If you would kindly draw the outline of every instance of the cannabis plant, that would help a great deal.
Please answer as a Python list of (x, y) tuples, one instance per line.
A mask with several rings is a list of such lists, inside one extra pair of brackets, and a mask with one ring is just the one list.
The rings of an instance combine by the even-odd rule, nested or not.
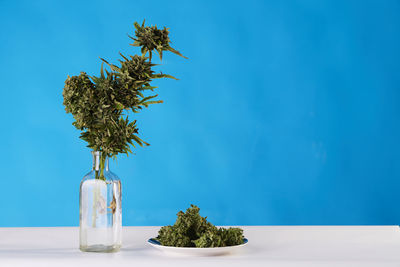
[(133, 55), (125, 56), (120, 53), (119, 65), (114, 65), (101, 57), (100, 75), (96, 76), (82, 72), (77, 76), (67, 76), (63, 90), (64, 104), (66, 112), (72, 114), (75, 120), (73, 124), (81, 133), (80, 138), (87, 142), (87, 146), (95, 151), (101, 151), (100, 172), (95, 176), (102, 179), (105, 157), (116, 157), (119, 153), (132, 154), (131, 146), (135, 147), (135, 143), (141, 146), (149, 144), (140, 138), (136, 120), (128, 119), (129, 114), (140, 112), (143, 108), (155, 103), (162, 103), (162, 100), (157, 100), (157, 94), (150, 94), (146, 92), (153, 92), (157, 87), (150, 85), (154, 79), (165, 78), (177, 79), (172, 76), (152, 71), (155, 65), (151, 61), (154, 50), (158, 53), (161, 61), (163, 51), (169, 51), (183, 57), (181, 53), (170, 46), (169, 32), (167, 28), (159, 29), (155, 26), (145, 26), (144, 20), (141, 26), (135, 22), (135, 37), (129, 36), (134, 42), (130, 45), (141, 47), (141, 55)]
[(232, 246), (242, 244), (244, 241), (243, 230), (239, 228), (218, 228), (209, 222), (207, 221), (207, 217), (202, 217), (199, 213), (200, 209), (196, 205), (192, 205), (184, 212), (180, 211), (177, 215), (177, 219), (174, 225), (165, 226), (160, 229), (156, 239), (164, 246), (185, 247), (197, 247), (201, 248), (210, 247), (217, 247)]

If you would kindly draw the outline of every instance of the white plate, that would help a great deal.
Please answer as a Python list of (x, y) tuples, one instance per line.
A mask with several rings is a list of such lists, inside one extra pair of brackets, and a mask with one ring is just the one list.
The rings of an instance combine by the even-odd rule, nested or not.
[(163, 246), (157, 240), (153, 239), (148, 239), (148, 243), (155, 248), (167, 254), (173, 255), (192, 256), (215, 256), (233, 253), (237, 250), (244, 247), (249, 241), (244, 237), (244, 243), (240, 245), (223, 247), (209, 248), (182, 247)]

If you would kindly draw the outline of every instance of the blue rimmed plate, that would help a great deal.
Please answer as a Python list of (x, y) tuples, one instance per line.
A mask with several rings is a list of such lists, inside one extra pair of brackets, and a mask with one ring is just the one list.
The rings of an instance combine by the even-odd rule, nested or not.
[(244, 247), (248, 243), (248, 239), (245, 238), (243, 239), (244, 243), (239, 245), (233, 246), (222, 247), (208, 248), (183, 247), (179, 247), (165, 246), (161, 245), (160, 242), (152, 238), (148, 240), (149, 244), (155, 248), (167, 254), (171, 255), (194, 256), (215, 256), (229, 254), (234, 253), (238, 250)]

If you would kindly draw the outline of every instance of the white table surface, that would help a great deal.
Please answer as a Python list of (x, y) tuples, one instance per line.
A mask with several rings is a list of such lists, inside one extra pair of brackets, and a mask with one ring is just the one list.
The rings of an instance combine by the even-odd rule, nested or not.
[(243, 226), (244, 234), (249, 240), (248, 245), (242, 249), (240, 253), (213, 257), (192, 257), (168, 256), (146, 244), (148, 238), (156, 236), (159, 227), (123, 227), (123, 247), (119, 253), (82, 253), (78, 248), (78, 227), (28, 228), (0, 228), (0, 267), (37, 266), (43, 267), (50, 266), (66, 266), (70, 267), (89, 266), (109, 266), (113, 267), (126, 266), (134, 267), (151, 266), (183, 266), (187, 267), (236, 266), (294, 266), (298, 267), (305, 266), (309, 267), (316, 266), (400, 266), (400, 231), (398, 226)]

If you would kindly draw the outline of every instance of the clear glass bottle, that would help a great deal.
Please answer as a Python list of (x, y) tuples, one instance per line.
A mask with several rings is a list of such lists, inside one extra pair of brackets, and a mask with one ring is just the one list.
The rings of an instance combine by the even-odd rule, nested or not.
[(109, 170), (108, 157), (99, 151), (92, 152), (93, 158), (93, 169), (82, 180), (80, 186), (80, 250), (88, 252), (114, 252), (119, 251), (122, 241), (121, 235), (122, 229), (121, 191), (121, 183), (118, 177)]

